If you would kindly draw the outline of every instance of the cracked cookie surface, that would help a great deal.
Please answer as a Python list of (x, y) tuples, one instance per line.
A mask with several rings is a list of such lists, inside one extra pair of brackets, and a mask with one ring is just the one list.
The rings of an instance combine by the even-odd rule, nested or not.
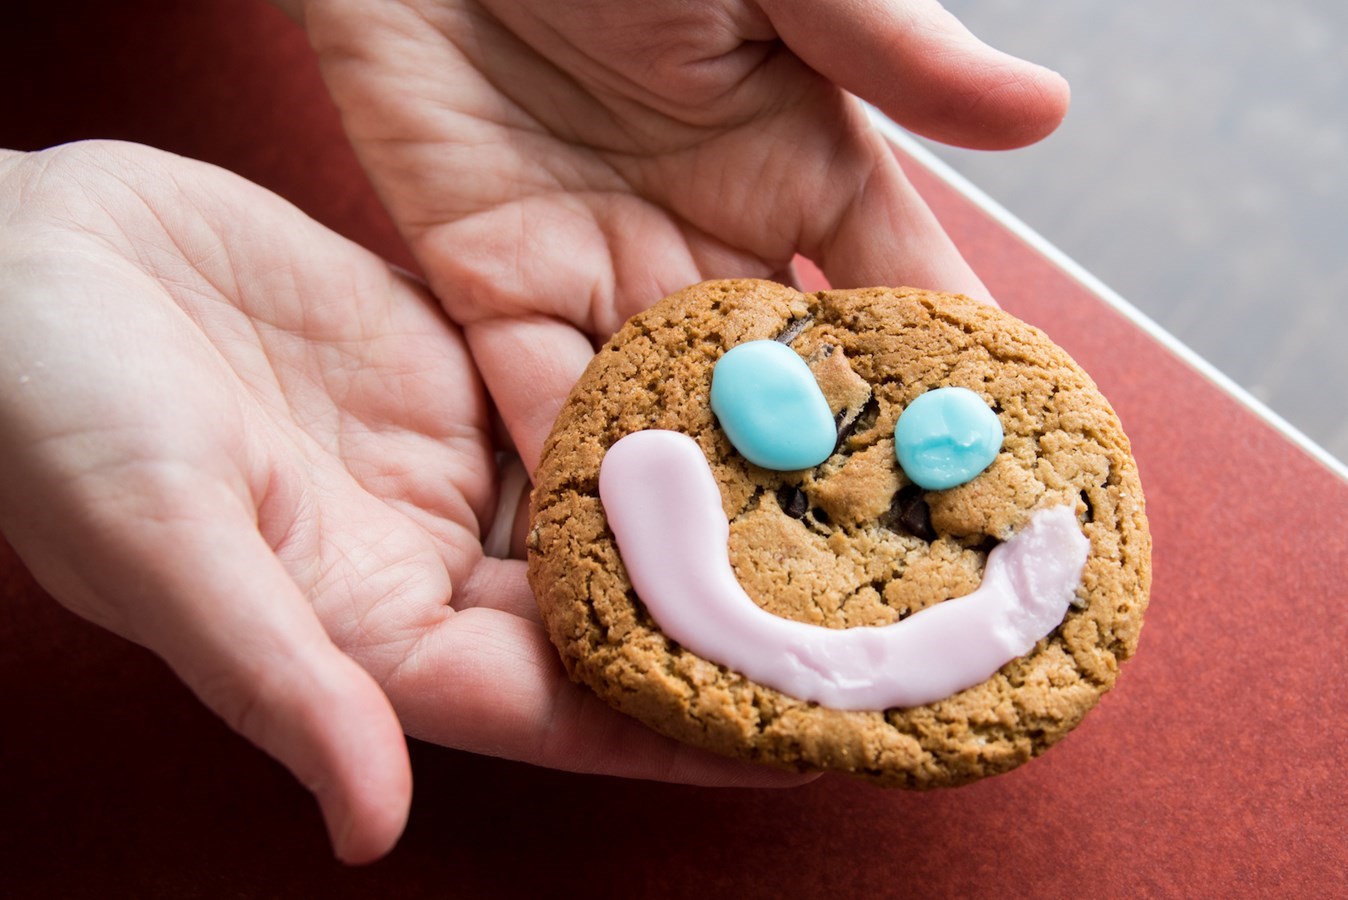
[[(707, 282), (681, 291), (630, 321), (599, 353), (570, 396), (543, 451), (531, 503), (529, 576), (547, 628), (570, 674), (619, 709), (672, 737), (725, 754), (793, 768), (839, 770), (897, 787), (957, 785), (1012, 768), (1042, 752), (1066, 734), (1114, 683), (1119, 666), (1136, 648), (1150, 580), (1150, 542), (1136, 467), (1116, 416), (1086, 374), (1042, 333), (1002, 312), (960, 297), (908, 289), (872, 289), (804, 294), (768, 281)], [(1091, 547), (1076, 599), (1059, 628), (985, 682), (926, 706), (865, 712), (836, 711), (787, 696), (685, 650), (662, 635), (631, 587), (598, 498), (598, 471), (604, 454), (620, 437), (645, 429), (670, 429), (694, 437), (712, 468), (730, 526), (729, 554), (736, 576), (754, 602), (777, 616), (831, 628), (887, 624), (978, 588), (989, 550), (1021, 528), (1035, 509), (1064, 504), (1075, 509)], [(739, 456), (717, 424), (708, 401), (713, 365), (732, 346), (764, 338), (786, 342), (809, 364), (834, 416), (839, 436), (832, 456), (809, 471), (780, 472), (759, 468)], [(920, 394), (944, 385), (967, 387), (989, 403), (1006, 432), (1001, 451), (987, 470), (963, 486), (926, 492), (909, 482), (894, 460), (893, 432), (899, 413)]]

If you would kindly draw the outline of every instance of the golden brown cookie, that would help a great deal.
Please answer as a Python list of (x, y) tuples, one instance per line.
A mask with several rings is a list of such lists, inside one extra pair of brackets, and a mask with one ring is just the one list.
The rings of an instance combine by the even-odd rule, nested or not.
[[(792, 768), (846, 771), (887, 785), (919, 788), (963, 783), (1023, 764), (1063, 737), (1114, 683), (1120, 665), (1136, 648), (1150, 581), (1150, 541), (1137, 469), (1117, 417), (1088, 376), (1041, 332), (1000, 311), (964, 298), (912, 289), (868, 289), (807, 294), (764, 281), (723, 281), (690, 286), (633, 319), (603, 347), (573, 391), (545, 447), (532, 496), (528, 575), (549, 633), (571, 675), (616, 707), (664, 734), (720, 753)], [(678, 430), (694, 439), (710, 465), (730, 527), (729, 556), (736, 578), (755, 604), (777, 616), (833, 629), (888, 625), (979, 588), (990, 550), (1023, 530), (1035, 510), (1067, 505), (1089, 541), (1089, 552), (1072, 605), (1049, 635), (984, 681), (940, 700), (909, 708), (839, 711), (757, 683), (716, 661), (700, 658), (663, 634), (632, 586), (599, 497), (599, 473), (606, 451), (623, 436), (646, 429)], [(785, 342), (808, 364), (837, 422), (837, 443), (832, 455), (811, 470), (780, 472), (754, 466), (737, 451), (714, 416), (709, 398), (713, 367), (727, 349), (761, 338)], [(894, 430), (901, 411), (929, 389), (967, 387), (987, 401), (1005, 437), (992, 465), (968, 483), (941, 491), (917, 488), (895, 461)]]

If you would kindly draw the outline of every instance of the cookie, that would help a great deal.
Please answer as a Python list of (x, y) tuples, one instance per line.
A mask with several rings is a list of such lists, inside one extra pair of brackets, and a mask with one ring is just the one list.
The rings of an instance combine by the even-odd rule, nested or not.
[(1067, 734), (1113, 685), (1120, 666), (1136, 649), (1150, 582), (1150, 541), (1137, 469), (1118, 419), (1089, 377), (1042, 333), (1003, 312), (958, 296), (908, 289), (864, 289), (807, 294), (767, 281), (721, 281), (691, 286), (632, 319), (599, 351), (567, 402), (543, 451), (531, 500), (529, 577), (547, 629), (571, 677), (660, 733), (719, 753), (794, 769), (841, 771), (886, 785), (920, 788), (960, 784), (1011, 769), (1039, 754)]

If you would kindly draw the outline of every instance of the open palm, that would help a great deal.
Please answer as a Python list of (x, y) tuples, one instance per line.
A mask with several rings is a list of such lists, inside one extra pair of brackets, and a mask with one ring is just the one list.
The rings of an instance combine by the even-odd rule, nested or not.
[(283, 761), (318, 795), (339, 853), (351, 860), (369, 859), (391, 846), (406, 816), (411, 787), (403, 731), (443, 744), (571, 769), (715, 783), (773, 780), (745, 768), (680, 748), (612, 712), (566, 680), (541, 630), (520, 562), (485, 558), (480, 538), (495, 509), (495, 473), (487, 401), (459, 333), (420, 285), (261, 189), (220, 170), (140, 147), (93, 142), (0, 161), (0, 526), (43, 585), (74, 611), (154, 650), (229, 724)]
[(1052, 130), (1066, 110), (1066, 86), (1058, 76), (985, 47), (931, 0), (894, 0), (865, 4), (803, 0), (670, 0), (557, 3), (546, 0), (347, 0), (318, 3), (290, 0), (316, 48), (348, 133), (442, 303), (460, 323), (511, 434), (531, 470), (557, 410), (592, 349), (631, 315), (676, 288), (706, 277), (783, 274), (797, 252), (817, 261), (834, 284), (906, 283), (987, 296), (913, 189), (849, 91), (864, 97), (915, 130), (949, 142), (988, 148), (1027, 144)]

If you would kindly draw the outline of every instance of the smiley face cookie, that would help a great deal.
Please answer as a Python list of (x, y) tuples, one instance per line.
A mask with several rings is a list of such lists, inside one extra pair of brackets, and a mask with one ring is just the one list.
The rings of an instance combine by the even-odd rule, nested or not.
[(1089, 378), (1043, 334), (1008, 315), (960, 297), (904, 288), (803, 293), (766, 281), (728, 281), (691, 286), (633, 319), (601, 350), (572, 393), (543, 452), (531, 504), (529, 577), (550, 635), (571, 675), (616, 707), (669, 736), (722, 753), (792, 768), (838, 770), (894, 786), (927, 787), (962, 783), (1019, 766), (1063, 737), (1114, 683), (1119, 665), (1135, 651), (1150, 580), (1150, 542), (1136, 468), (1117, 418)]

